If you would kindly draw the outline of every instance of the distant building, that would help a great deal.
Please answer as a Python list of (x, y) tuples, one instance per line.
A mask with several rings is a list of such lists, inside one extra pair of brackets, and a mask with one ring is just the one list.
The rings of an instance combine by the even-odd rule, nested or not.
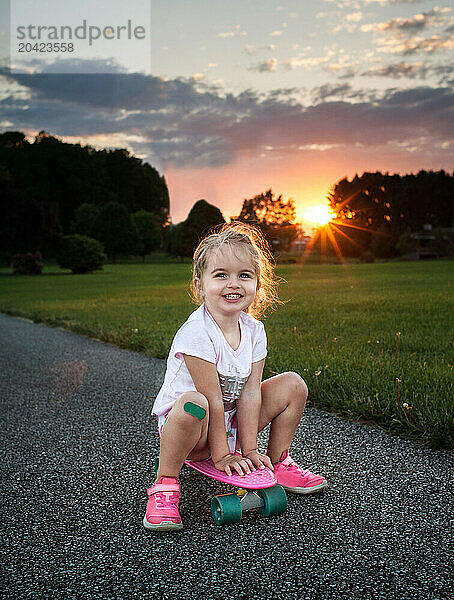
[(305, 250), (311, 239), (311, 237), (306, 235), (302, 235), (292, 242), (289, 249), (291, 253), (302, 254), (303, 254)]
[(416, 232), (411, 235), (411, 238), (417, 240), (417, 252), (419, 259), (438, 258), (438, 253), (434, 245), (434, 241), (436, 240), (436, 236), (432, 231), (432, 224), (423, 224), (423, 230)]

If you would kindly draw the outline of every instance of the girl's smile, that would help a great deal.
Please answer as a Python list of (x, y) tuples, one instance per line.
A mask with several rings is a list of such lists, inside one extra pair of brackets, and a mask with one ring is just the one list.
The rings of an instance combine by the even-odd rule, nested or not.
[(230, 302), (235, 302), (242, 298), (241, 294), (228, 294), (224, 296), (225, 299)]

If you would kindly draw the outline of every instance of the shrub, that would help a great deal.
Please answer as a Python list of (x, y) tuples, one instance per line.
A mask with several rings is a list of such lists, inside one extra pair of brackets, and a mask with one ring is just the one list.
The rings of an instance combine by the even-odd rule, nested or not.
[(43, 265), (41, 261), (42, 257), (41, 253), (38, 251), (34, 253), (16, 254), (12, 257), (12, 262), (11, 266), (14, 274), (23, 274), (27, 275), (32, 274), (42, 274)]
[(100, 269), (106, 260), (106, 256), (103, 252), (103, 246), (99, 241), (83, 235), (73, 234), (64, 236), (61, 249), (57, 259), (58, 264), (63, 268), (71, 269), (73, 273), (85, 273)]

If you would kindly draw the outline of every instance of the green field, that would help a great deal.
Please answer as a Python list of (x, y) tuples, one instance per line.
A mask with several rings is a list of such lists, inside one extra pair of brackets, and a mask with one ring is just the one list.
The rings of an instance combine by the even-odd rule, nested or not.
[[(310, 387), (310, 405), (358, 420), (374, 423), (397, 435), (417, 439), (433, 447), (454, 448), (453, 337), (454, 326), (453, 260), (425, 262), (336, 265), (286, 265), (278, 268), (278, 274), (287, 281), (281, 285), (281, 298), (288, 302), (265, 319), (269, 345), (265, 376), (288, 370), (298, 371)], [(103, 271), (85, 275), (72, 275), (49, 266), (41, 276), (12, 276), (3, 271), (0, 277), (0, 311), (59, 326), (156, 357), (165, 358), (176, 330), (194, 309), (187, 292), (190, 264), (123, 264), (105, 266)]]

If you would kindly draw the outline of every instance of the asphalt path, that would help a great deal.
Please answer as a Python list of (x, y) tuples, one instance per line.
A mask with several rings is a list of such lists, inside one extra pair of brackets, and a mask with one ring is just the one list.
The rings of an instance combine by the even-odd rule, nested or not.
[(210, 497), (226, 487), (187, 468), (181, 472), (183, 531), (168, 533), (145, 532), (142, 524), (152, 472), (153, 457), (158, 453), (158, 433), (150, 409), (163, 378), (165, 362), (57, 329), (0, 314), (0, 362), (2, 434), (2, 573), (1, 598), (86, 600), (181, 599), (353, 599), (438, 600), (452, 598), (453, 580), (453, 455), (391, 437), (379, 429), (346, 421), (328, 413), (308, 408), (292, 445), (292, 456), (302, 464), (324, 475), (331, 485), (326, 491), (310, 496), (290, 495), (287, 513), (267, 519), (249, 512), (239, 525), (218, 526), (211, 520)]

